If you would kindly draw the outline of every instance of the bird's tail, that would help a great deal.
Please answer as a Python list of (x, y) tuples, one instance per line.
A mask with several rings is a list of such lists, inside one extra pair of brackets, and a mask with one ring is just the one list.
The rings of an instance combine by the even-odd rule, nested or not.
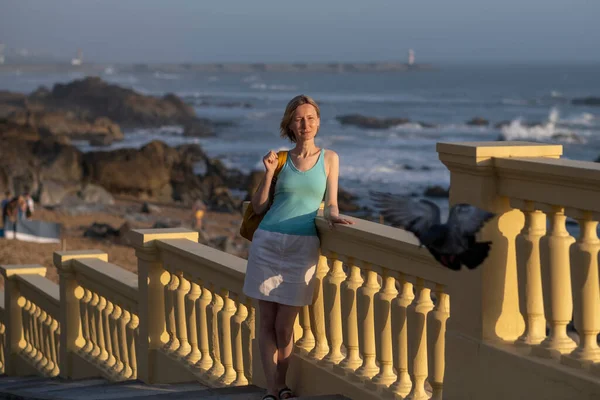
[(478, 267), (487, 257), (490, 249), (491, 242), (475, 242), (470, 246), (469, 250), (462, 253), (460, 257), (462, 262), (466, 267), (470, 269), (474, 269)]

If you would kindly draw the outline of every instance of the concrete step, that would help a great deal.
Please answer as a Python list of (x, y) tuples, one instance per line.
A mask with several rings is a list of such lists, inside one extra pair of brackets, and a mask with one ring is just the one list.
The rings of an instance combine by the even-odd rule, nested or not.
[[(113, 399), (156, 400), (190, 400), (199, 399), (222, 400), (260, 400), (265, 393), (265, 390), (252, 385), (236, 387), (218, 388), (209, 388), (196, 382), (173, 384), (163, 384), (149, 385), (139, 381), (109, 382), (103, 379), (67, 380), (56, 378), (24, 377), (5, 377), (0, 377), (0, 400), (109, 400)], [(348, 398), (338, 395), (324, 395), (322, 396), (298, 397), (297, 400), (344, 400)]]

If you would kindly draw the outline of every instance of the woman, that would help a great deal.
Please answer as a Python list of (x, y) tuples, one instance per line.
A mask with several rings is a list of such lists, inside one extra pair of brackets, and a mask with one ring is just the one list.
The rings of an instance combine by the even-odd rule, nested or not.
[[(348, 220), (340, 217), (337, 203), (339, 164), (339, 158), (335, 152), (316, 147), (315, 140), (320, 122), (320, 110), (315, 100), (301, 94), (288, 103), (280, 125), (281, 136), (296, 144), (288, 153), (286, 161), (278, 175), (272, 204), (254, 234), (249, 256), (244, 285), (244, 294), (258, 300), (260, 316), (258, 337), (262, 363), (267, 383), (267, 394), (262, 400), (284, 399), (296, 397), (286, 385), (286, 375), (293, 346), (293, 328), (295, 320), (301, 307), (312, 303), (314, 288), (314, 275), (319, 256), (320, 244), (314, 220), (325, 194), (324, 217), (332, 229), (335, 224), (353, 224)], [(259, 215), (268, 208), (270, 188), (278, 162), (278, 154), (271, 151), (262, 158), (266, 173), (251, 201), (254, 211)]]

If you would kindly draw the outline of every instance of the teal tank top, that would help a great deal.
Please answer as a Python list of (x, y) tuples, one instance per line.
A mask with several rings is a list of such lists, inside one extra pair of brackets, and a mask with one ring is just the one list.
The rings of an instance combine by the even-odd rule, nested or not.
[(314, 166), (306, 171), (301, 171), (296, 168), (289, 155), (277, 178), (273, 203), (261, 222), (258, 228), (266, 231), (305, 236), (316, 236), (317, 232), (315, 224), (315, 219), (326, 189), (326, 174), (324, 162), (325, 149), (322, 149)]

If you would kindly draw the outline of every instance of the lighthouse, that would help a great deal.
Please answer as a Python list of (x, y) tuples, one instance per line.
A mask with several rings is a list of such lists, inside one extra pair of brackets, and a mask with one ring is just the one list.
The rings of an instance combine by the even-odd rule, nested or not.
[(72, 59), (70, 63), (74, 66), (78, 66), (82, 64), (83, 60), (83, 53), (81, 49), (78, 49), (77, 53), (77, 57)]
[(5, 59), (4, 54), (5, 44), (0, 42), (0, 65), (4, 64), (5, 63)]
[(415, 54), (413, 50), (414, 49), (409, 49), (408, 54), (408, 65), (411, 66), (414, 64), (415, 60)]

